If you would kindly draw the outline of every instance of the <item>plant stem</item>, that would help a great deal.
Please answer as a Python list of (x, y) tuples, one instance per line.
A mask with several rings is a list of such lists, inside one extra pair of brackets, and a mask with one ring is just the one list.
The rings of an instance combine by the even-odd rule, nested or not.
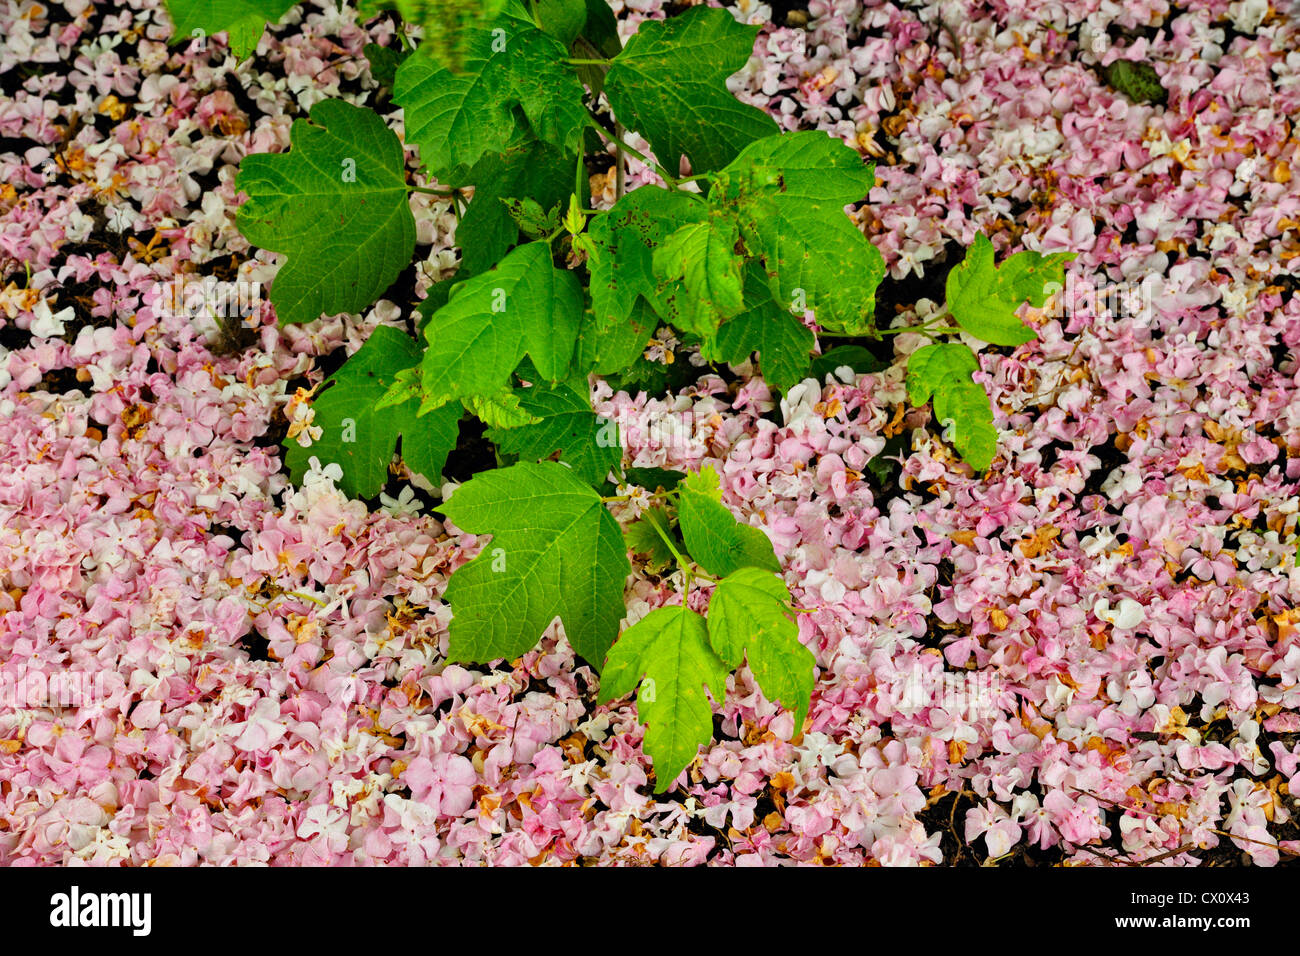
[[(616, 200), (621, 199), (624, 194), (625, 188), (625, 161), (624, 156), (620, 154), (617, 158), (616, 163), (616, 180), (615, 184)], [(622, 144), (624, 133), (624, 129), (621, 123), (616, 120), (615, 125), (615, 137), (618, 142)]]
[(682, 555), (676, 547), (666, 529), (662, 527), (656, 520), (647, 514), (641, 519), (648, 522), (664, 542), (685, 575), (685, 582), (683, 598), (683, 606), (685, 606), (689, 597), (692, 581), (698, 579), (714, 585), (718, 583), (716, 579), (696, 569), (694, 562)]
[(656, 520), (648, 515), (645, 515), (642, 520), (649, 522), (656, 532), (664, 542), (680, 566), (687, 572), (688, 576), (691, 574), (689, 567), (692, 563), (680, 553), (671, 539), (671, 537), (664, 528), (662, 528)]
[[(623, 495), (601, 496), (601, 500), (606, 503), (615, 502), (621, 502), (630, 500), (634, 497), (640, 497), (632, 494), (621, 494)], [(667, 491), (648, 492), (647, 496), (653, 499), (668, 497), (673, 492)]]
[(602, 58), (598, 59), (580, 58), (567, 58), (563, 61), (569, 65), (580, 65), (607, 66), (613, 61)]
[(884, 335), (910, 333), (916, 333), (928, 335), (934, 338), (934, 333), (957, 332), (963, 331), (957, 326), (947, 326), (921, 325), (923, 326), (912, 326), (900, 328), (877, 330), (879, 335)]
[(664, 168), (653, 162), (638, 150), (622, 142), (620, 138), (613, 137), (593, 119), (588, 123), (596, 132), (619, 151), (635, 158), (646, 166), (651, 168), (668, 184), (670, 188), (679, 191), (685, 191), (680, 189), (680, 181), (668, 173)]
[[(957, 326), (934, 324), (948, 316), (946, 312), (937, 319), (921, 325), (887, 329), (876, 329), (874, 334), (878, 337), (907, 333), (915, 333), (934, 338), (943, 333), (959, 333), (964, 330)], [(821, 332), (821, 336), (825, 338), (854, 338), (859, 337), (854, 335)]]
[(438, 189), (427, 187), (411, 186), (406, 187), (408, 192), (413, 192), (426, 194), (443, 197), (456, 197), (459, 191), (452, 189)]

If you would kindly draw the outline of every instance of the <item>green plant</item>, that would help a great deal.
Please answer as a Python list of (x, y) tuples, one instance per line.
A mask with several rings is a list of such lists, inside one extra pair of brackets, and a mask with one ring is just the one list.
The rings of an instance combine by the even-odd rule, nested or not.
[[(398, 441), (406, 468), (436, 482), (467, 413), (483, 421), (505, 465), (473, 476), (441, 506), (457, 527), (493, 538), (485, 551), (451, 576), (451, 658), (468, 662), (517, 657), (531, 648), (557, 616), (576, 652), (602, 671), (602, 700), (638, 690), (638, 711), (662, 790), (713, 735), (705, 686), (721, 701), (727, 673), (746, 660), (765, 694), (803, 717), (809, 705), (815, 661), (801, 644), (777, 557), (765, 535), (731, 516), (713, 472), (640, 474), (624, 468), (616, 428), (589, 405), (589, 376), (606, 374), (628, 388), (655, 383), (641, 353), (663, 325), (711, 361), (738, 363), (755, 356), (769, 384), (784, 390), (831, 362), (861, 367), (865, 350), (849, 344), (815, 360), (818, 336), (803, 320), (810, 313), (823, 336), (876, 337), (874, 294), (884, 272), (882, 257), (843, 210), (867, 197), (874, 172), (853, 149), (821, 132), (781, 133), (768, 115), (731, 97), (724, 84), (750, 57), (757, 31), (718, 8), (698, 6), (671, 20), (646, 22), (623, 47), (605, 0), (498, 0), (490, 5), (399, 0), (389, 7), (433, 37), (413, 52), (367, 48), (376, 77), (387, 78), (432, 186), (410, 183), (401, 142), (376, 113), (339, 100), (322, 101), (293, 125), (288, 153), (247, 157), (236, 184), (247, 196), (237, 224), (250, 243), (287, 255), (270, 295), (282, 323), (365, 309), (384, 293), (412, 258), (416, 231), (408, 196), (416, 191), (448, 197), (456, 212), (460, 267), (419, 305), (419, 339), (382, 327), (331, 378), (312, 406), (322, 437), (309, 449), (289, 444), (287, 466), (300, 480), (310, 455), (342, 465), (344, 491), (368, 497), (382, 489)], [(947, 281), (948, 317), (911, 330), (933, 338), (962, 332), (1008, 346), (1034, 337), (1014, 314), (1024, 300), (1041, 306), (1047, 282), (1061, 282), (1063, 257), (1021, 252), (995, 267), (991, 242), (981, 236)], [(919, 349), (908, 362), (908, 394), (954, 424), (952, 443), (977, 469), (989, 466), (997, 444), (988, 397), (970, 376), (979, 366), (967, 345), (945, 341)], [(263, 26), (289, 9), (284, 0), (168, 0), (179, 31), (229, 29), (237, 49), (250, 50)], [(619, 636), (630, 551), (680, 575), (681, 605), (657, 610)], [(590, 209), (591, 159), (613, 148), (619, 197), (608, 211)], [(607, 505), (624, 497), (607, 482), (612, 473), (621, 485), (654, 488), (655, 505), (622, 531)], [(650, 165), (664, 184), (621, 189), (628, 156)], [(705, 617), (689, 607), (696, 580), (713, 586)], [(625, 128), (639, 131), (659, 163), (624, 143)]]

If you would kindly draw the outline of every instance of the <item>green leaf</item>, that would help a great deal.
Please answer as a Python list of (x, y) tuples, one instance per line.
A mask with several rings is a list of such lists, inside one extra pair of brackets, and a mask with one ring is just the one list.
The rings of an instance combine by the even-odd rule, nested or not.
[(729, 11), (700, 5), (667, 20), (644, 20), (613, 62), (605, 79), (605, 93), (615, 114), (624, 125), (638, 131), (647, 139), (658, 161), (675, 175), (682, 154), (689, 158), (693, 173), (710, 172), (728, 164), (746, 144), (779, 131), (776, 122), (761, 110), (738, 101), (726, 87), (727, 78), (744, 67), (752, 54), (759, 27), (739, 24)]
[(406, 57), (410, 55), (410, 51), (391, 47), (387, 47), (374, 43), (369, 43), (362, 49), (369, 63), (372, 76), (381, 86), (391, 89), (395, 81), (396, 70)]
[(1000, 267), (994, 265), (994, 249), (990, 239), (978, 233), (963, 262), (949, 272), (946, 285), (947, 307), (958, 324), (966, 331), (985, 341), (1001, 346), (1016, 346), (1036, 338), (1036, 333), (1015, 316), (1019, 307), (1027, 301), (1034, 307), (1041, 307), (1047, 300), (1049, 284), (1059, 288), (1064, 281), (1064, 263), (1075, 258), (1076, 253), (1056, 253), (1045, 256), (1033, 251), (1022, 251), (1007, 258)]
[(564, 384), (552, 387), (536, 386), (515, 391), (523, 411), (538, 419), (537, 424), (526, 427), (489, 430), (488, 437), (503, 452), (531, 461), (548, 459), (558, 453), (561, 460), (571, 466), (575, 475), (591, 485), (599, 484), (622, 460), (622, 452), (615, 423), (596, 415), (585, 395)]
[(672, 491), (686, 477), (685, 473), (676, 470), (653, 467), (634, 468), (627, 468), (624, 475), (629, 483), (653, 491)]
[(450, 658), (460, 661), (484, 662), (498, 658), (512, 659), (530, 650), (558, 615), (574, 650), (595, 667), (601, 664), (625, 614), (623, 591), (630, 567), (619, 526), (597, 493), (563, 465), (546, 462), (519, 464), (480, 473), (455, 490), (441, 509), (457, 527), (473, 534), (490, 534), (494, 537), (479, 556), (453, 573), (445, 593), (453, 614), (450, 626)]
[(518, 428), (539, 423), (540, 419), (523, 408), (517, 395), (507, 390), (495, 395), (481, 396), (477, 395), (466, 397), (464, 404), (474, 415), (491, 428), (505, 429)]
[(718, 175), (709, 194), (710, 206), (726, 209), (737, 218), (745, 248), (762, 262), (774, 298), (786, 308), (812, 310), (821, 329), (848, 334), (864, 334), (874, 329), (874, 294), (884, 274), (883, 258), (858, 227), (844, 214), (844, 207), (864, 198), (874, 181), (873, 171), (852, 148), (823, 132), (809, 131), (767, 137), (748, 146)]
[(506, 16), (493, 21), (493, 30), (474, 29), (467, 32), (463, 74), (455, 74), (426, 55), (410, 56), (397, 71), (393, 98), (404, 109), (408, 142), (419, 145), (422, 160), (440, 181), (452, 181), (460, 170), (471, 168), (487, 154), (504, 152), (516, 138), (518, 109), (536, 138), (576, 156), (588, 116), (582, 102), (583, 89), (572, 67), (563, 62), (568, 53), (562, 44), (539, 30)]
[(700, 221), (708, 210), (701, 200), (685, 194), (652, 186), (645, 186), (627, 193), (608, 211), (592, 218), (588, 226), (590, 287), (593, 312), (602, 327), (629, 318), (639, 295), (657, 309), (661, 309), (661, 281), (654, 269), (654, 251), (682, 226)]
[(867, 469), (875, 478), (881, 487), (885, 489), (897, 484), (897, 479), (902, 467), (899, 458), (905, 458), (911, 453), (910, 432), (904, 431), (887, 439), (881, 452), (867, 462)]
[(533, 0), (533, 12), (534, 18), (540, 28), (568, 48), (583, 30), (587, 19), (587, 0)]
[(764, 570), (750, 567), (737, 570), (718, 583), (710, 600), (707, 622), (711, 646), (727, 666), (734, 669), (745, 658), (764, 695), (795, 712), (795, 729), (801, 728), (808, 709), (815, 680), (815, 657), (798, 639), (798, 628), (787, 609), (790, 599), (789, 589), (777, 576)]
[[(575, 58), (591, 60), (608, 59), (618, 55), (623, 45), (618, 30), (618, 22), (606, 0), (584, 0), (586, 9), (586, 20), (580, 36), (576, 38), (570, 48)], [(590, 89), (593, 96), (599, 97), (603, 91), (606, 69), (603, 65), (585, 64), (576, 67), (583, 83)], [(588, 130), (591, 136), (595, 136), (594, 131)]]
[(657, 298), (662, 305), (664, 316), (678, 328), (700, 335), (704, 343), (706, 358), (712, 355), (714, 337), (722, 320), (738, 314), (744, 307), (742, 271), (743, 259), (734, 251), (739, 239), (739, 228), (733, 218), (711, 211), (699, 221), (687, 224), (671, 234), (652, 254), (652, 267), (659, 280)]
[(611, 650), (601, 681), (600, 702), (609, 702), (630, 693), (638, 684), (637, 711), (639, 721), (647, 726), (643, 747), (653, 761), (656, 778), (655, 792), (665, 791), (713, 737), (712, 708), (705, 693), (705, 686), (720, 703), (725, 695), (727, 670), (709, 645), (705, 620), (699, 614), (680, 606), (658, 608), (623, 633)]
[(327, 386), (312, 402), (313, 424), (322, 428), (322, 435), (306, 448), (292, 439), (286, 440), (286, 460), (292, 480), (300, 485), (313, 455), (324, 463), (336, 463), (344, 470), (340, 488), (352, 497), (372, 497), (387, 484), (388, 468), (400, 435), (402, 442), (402, 457), (410, 469), (437, 484), (447, 457), (457, 443), (459, 419), (464, 412), (459, 404), (450, 404), (432, 414), (417, 419), (415, 402), (405, 402), (390, 410), (376, 406), (401, 373), (418, 365), (420, 350), (416, 342), (396, 328), (377, 326), (360, 350), (348, 359), (327, 381)]
[(231, 50), (241, 60), (254, 52), (267, 22), (276, 23), (298, 0), (167, 0), (166, 7), (174, 28), (170, 43), (177, 43), (199, 37), (203, 38), (227, 30)]
[(853, 345), (841, 345), (833, 348), (813, 359), (811, 373), (819, 381), (824, 381), (826, 376), (841, 367), (848, 367), (858, 374), (869, 374), (885, 370), (890, 366), (876, 357), (865, 347)]
[(665, 570), (674, 564), (676, 559), (660, 531), (679, 544), (672, 530), (668, 514), (664, 506), (655, 506), (629, 525), (624, 532), (625, 541), (629, 551), (634, 554), (646, 556), (643, 563), (647, 569), (653, 572)]
[(423, 26), (424, 33), (420, 48), (423, 54), (444, 62), (454, 73), (463, 70), (468, 38), (475, 28), (481, 29), (511, 5), (504, 0), (385, 0), (376, 6), (397, 10), (403, 22)]
[(422, 336), (424, 328), (431, 317), (449, 301), (451, 291), (453, 287), (463, 281), (462, 277), (454, 276), (446, 279), (439, 280), (429, 287), (426, 297), (416, 307), (416, 312), (420, 317), (416, 332)]
[(721, 501), (718, 475), (712, 467), (707, 467), (688, 475), (678, 487), (679, 503), (678, 518), (683, 537), (691, 557), (712, 576), (723, 577), (743, 567), (755, 567), (774, 572), (780, 572), (780, 566), (771, 543), (764, 532), (759, 529), (739, 522)]
[(498, 261), (519, 239), (519, 225), (511, 213), (510, 200), (530, 201), (544, 209), (550, 209), (563, 201), (573, 188), (574, 159), (552, 146), (534, 141), (513, 146), (503, 153), (486, 155), (468, 174), (467, 181), (476, 185), (474, 195), (456, 229), (455, 241), (461, 252), (461, 269), (464, 277), (481, 273)]
[(467, 396), (496, 396), (507, 390), (510, 375), (527, 353), (542, 377), (553, 383), (564, 379), (569, 370), (583, 309), (581, 285), (571, 272), (554, 268), (548, 244), (537, 242), (519, 246), (506, 255), (494, 269), (468, 279), (430, 319), (423, 329), (428, 344), (421, 364), (425, 409)]
[(1157, 103), (1166, 99), (1167, 93), (1160, 80), (1157, 72), (1149, 62), (1117, 60), (1102, 68), (1102, 75), (1107, 84), (1134, 102)]
[(751, 262), (745, 274), (746, 311), (722, 324), (718, 331), (718, 352), (721, 360), (734, 364), (745, 362), (753, 353), (757, 353), (762, 374), (769, 385), (784, 392), (808, 376), (810, 355), (815, 345), (815, 335), (800, 319), (782, 307), (772, 298), (761, 269)]
[(576, 352), (575, 367), (581, 371), (604, 375), (619, 372), (634, 364), (643, 354), (658, 324), (658, 318), (645, 300), (638, 298), (630, 317), (609, 324), (603, 329), (591, 311), (585, 312)]
[(934, 413), (937, 421), (953, 421), (953, 443), (959, 453), (977, 470), (986, 470), (996, 453), (997, 433), (993, 423), (991, 403), (983, 387), (973, 381), (972, 374), (980, 368), (975, 354), (965, 344), (943, 343), (923, 347), (909, 356), (906, 383), (912, 405), (922, 406), (933, 397)]
[(698, 381), (704, 370), (696, 367), (686, 360), (679, 360), (665, 364), (657, 361), (652, 361), (641, 356), (621, 371), (605, 374), (604, 379), (615, 392), (625, 391), (634, 396), (642, 392), (655, 397), (676, 392)]
[(606, 0), (584, 0), (586, 8), (585, 23), (580, 36), (589, 43), (595, 52), (604, 57), (615, 57), (622, 48), (622, 41), (619, 34), (617, 20)]
[(504, 198), (500, 200), (507, 210), (517, 229), (530, 239), (544, 238), (559, 227), (559, 205), (546, 209), (536, 200), (530, 197), (519, 198)]
[(372, 304), (391, 285), (411, 259), (416, 239), (415, 222), (408, 203), (402, 144), (375, 112), (338, 100), (323, 100), (311, 108), (310, 120), (296, 119), (291, 128), (291, 150), (280, 155), (254, 154), (243, 159), (235, 187), (250, 197), (237, 211), (239, 232), (252, 244), (289, 256), (275, 276), (270, 297), (282, 324), (311, 322), (324, 314), (359, 312)]

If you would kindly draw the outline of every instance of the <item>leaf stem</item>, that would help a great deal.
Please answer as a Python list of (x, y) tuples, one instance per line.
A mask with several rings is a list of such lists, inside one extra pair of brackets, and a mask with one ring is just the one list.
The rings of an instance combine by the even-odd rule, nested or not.
[[(627, 501), (640, 496), (631, 494), (620, 494), (622, 495), (601, 496), (601, 501), (606, 503)], [(653, 499), (658, 498), (664, 498), (669, 496), (674, 493), (671, 491), (656, 491), (654, 492), (647, 492), (646, 496)]]
[(458, 194), (458, 190), (452, 189), (438, 189), (427, 187), (423, 187), (408, 185), (406, 190), (409, 192), (421, 193), (443, 197), (456, 197)]
[[(626, 164), (624, 156), (620, 155), (617, 159), (616, 165), (615, 200), (621, 199), (625, 191), (625, 182)], [(621, 123), (615, 120), (615, 137), (618, 142), (622, 143), (624, 135), (624, 128)]]
[(674, 190), (681, 191), (680, 186), (681, 181), (671, 175), (662, 167), (648, 158), (641, 152), (621, 141), (619, 137), (611, 136), (594, 118), (589, 120), (589, 124), (598, 134), (619, 151), (636, 159), (653, 170)]
[(877, 330), (878, 334), (883, 335), (910, 333), (915, 333), (927, 335), (933, 338), (935, 333), (958, 332), (962, 331), (961, 327), (951, 326), (937, 326), (928, 324), (919, 326), (911, 326), (899, 328)]
[(569, 65), (609, 66), (612, 60), (604, 58), (567, 58), (563, 61)]
[[(897, 334), (912, 333), (925, 335), (931, 338), (937, 338), (938, 334), (949, 333), (959, 333), (964, 331), (960, 326), (936, 324), (949, 315), (946, 311), (934, 321), (920, 325), (895, 328), (874, 330), (875, 336), (880, 337)], [(854, 335), (823, 332), (819, 334), (824, 338), (856, 338), (860, 336)]]
[(577, 157), (577, 162), (575, 172), (575, 182), (574, 195), (577, 201), (580, 205), (583, 195), (583, 187), (584, 175), (586, 172), (585, 157), (582, 151), (580, 150)]
[(647, 521), (663, 541), (673, 556), (685, 577), (683, 599), (683, 606), (685, 606), (689, 597), (693, 577), (695, 577), (693, 570), (693, 563), (679, 552), (670, 536), (648, 512), (642, 519)]
[(642, 517), (649, 523), (664, 542), (680, 566), (690, 575), (689, 566), (692, 563), (680, 553), (671, 539), (671, 537), (663, 527), (651, 516), (648, 514)]
[(699, 570), (694, 562), (679, 552), (668, 533), (648, 512), (641, 519), (647, 521), (663, 541), (673, 556), (685, 576), (685, 584), (683, 598), (683, 607), (689, 597), (692, 580), (697, 579), (714, 585), (718, 583), (717, 579)]

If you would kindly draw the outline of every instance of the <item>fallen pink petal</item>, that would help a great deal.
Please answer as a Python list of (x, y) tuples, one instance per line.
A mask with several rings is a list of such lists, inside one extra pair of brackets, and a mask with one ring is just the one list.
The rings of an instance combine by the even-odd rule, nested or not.
[[(1283, 3), (904, 0), (707, 1), (757, 31), (753, 54), (727, 88), (785, 132), (817, 131), (874, 167), (874, 186), (840, 218), (883, 258), (874, 336), (819, 336), (813, 364), (837, 344), (868, 345), (878, 368), (825, 364), (778, 388), (762, 358), (727, 362), (664, 325), (635, 357), (662, 388), (591, 374), (592, 411), (619, 426), (620, 468), (717, 476), (717, 502), (772, 545), (795, 639), (816, 662), (804, 721), (751, 653), (703, 696), (713, 735), (671, 780), (654, 771), (653, 689), (601, 702), (611, 669), (575, 649), (573, 621), (553, 621), (529, 650), (483, 662), (455, 654), (449, 581), (489, 562), (504, 533), (459, 527), (477, 475), (497, 473), (499, 443), (461, 428), (438, 482), (411, 466), (411, 438), (377, 470), (382, 493), (349, 496), (318, 410), (322, 385), (383, 328), (425, 347), (418, 307), (463, 261), (455, 232), (469, 216), (418, 168), (415, 125), (376, 76), (366, 45), (400, 52), (398, 20), (308, 0), (265, 29), (251, 57), (235, 56), (224, 35), (176, 41), (162, 0), (14, 0), (0, 8), (0, 833), (0, 865), (266, 865), (1061, 866), (1272, 867), (1300, 859), (1293, 781), (1300, 759), (1300, 140), (1300, 15)], [(414, 258), (369, 307), (284, 325), (269, 296), (291, 267), (239, 231), (237, 176), (250, 156), (286, 154), (294, 121), (334, 101), (375, 110), (406, 167)], [(963, 458), (964, 432), (911, 398), (908, 359), (946, 325), (946, 279), (981, 235), (1002, 267), (1015, 253), (1065, 254), (1063, 287), (1015, 314), (1033, 336), (1000, 346), (957, 331), (977, 363), (962, 383), (987, 395), (993, 416), (987, 469)], [(633, 548), (620, 635), (679, 604), (701, 620), (723, 573), (667, 571)], [(691, 189), (692, 167), (657, 170), (650, 139), (629, 131), (627, 160), (588, 169), (587, 218), (667, 176)], [(653, 482), (623, 480), (600, 492), (620, 535), (663, 502)], [(256, 292), (234, 321), (177, 304), (202, 282)], [(622, 38), (695, 4), (609, 0)], [(567, 198), (536, 242), (556, 242), (556, 273), (592, 266), (564, 228)], [(1164, 99), (1122, 93), (1116, 62), (1152, 65)]]

